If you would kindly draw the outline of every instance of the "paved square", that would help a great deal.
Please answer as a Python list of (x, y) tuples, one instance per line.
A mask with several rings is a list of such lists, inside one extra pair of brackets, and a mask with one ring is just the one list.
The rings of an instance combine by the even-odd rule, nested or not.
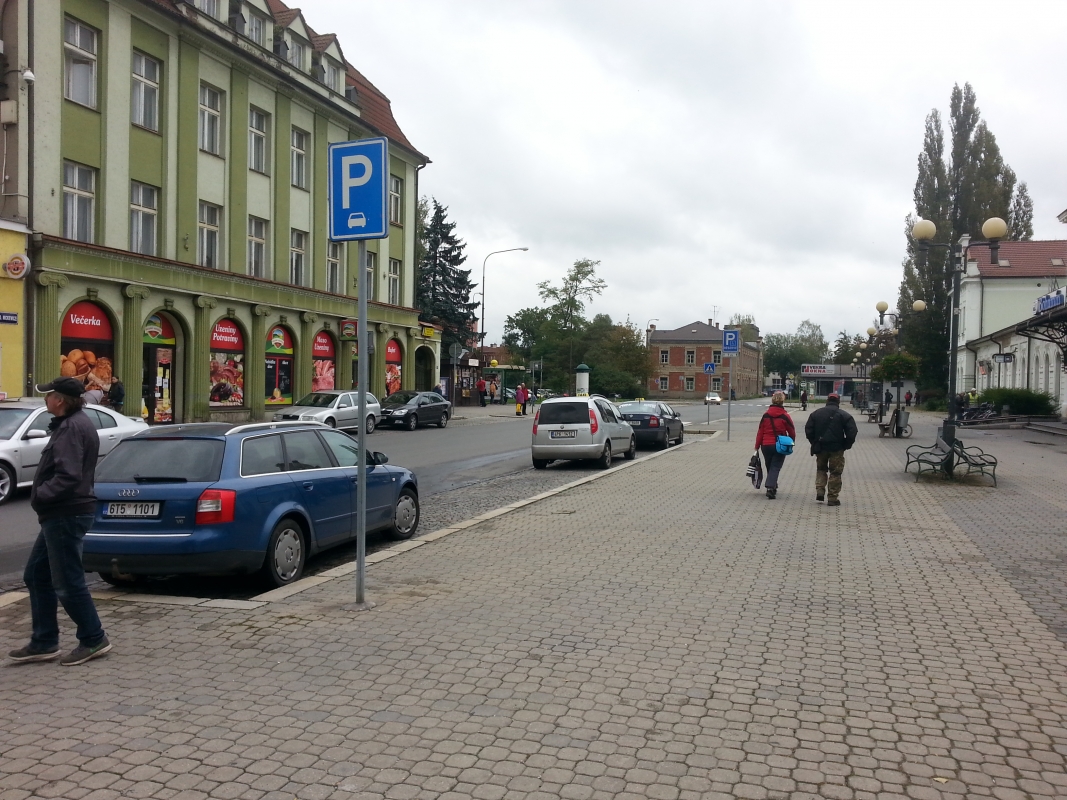
[[(0, 798), (461, 798), (1027, 798), (1067, 796), (1067, 616), (1064, 612), (1067, 569), (1067, 458), (1062, 447), (1037, 447), (1013, 432), (988, 437), (988, 446), (1001, 460), (1001, 488), (918, 481), (902, 472), (904, 446), (932, 438), (932, 418), (926, 418), (912, 442), (879, 440), (868, 424), (847, 460), (841, 509), (814, 502), (814, 462), (799, 445), (783, 471), (778, 500), (769, 501), (743, 478), (754, 432), (753, 420), (737, 420), (732, 441), (701, 441), (370, 566), (371, 613), (350, 614), (351, 577), (337, 578), (257, 609), (102, 602), (100, 612), (117, 649), (106, 659), (68, 670), (49, 663), (0, 670)], [(4, 647), (21, 645), (29, 629), (25, 601), (0, 608)]]

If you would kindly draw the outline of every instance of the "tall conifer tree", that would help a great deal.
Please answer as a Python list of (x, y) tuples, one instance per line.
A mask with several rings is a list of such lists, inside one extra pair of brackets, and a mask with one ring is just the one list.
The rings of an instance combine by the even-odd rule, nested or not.
[(416, 285), (416, 304), (420, 309), (422, 319), (439, 324), (443, 327), (442, 342), (446, 347), (455, 341), (466, 347), (471, 347), (477, 337), (475, 325), (476, 317), (475, 310), (479, 304), (471, 301), (472, 285), (469, 270), (460, 268), (466, 259), (464, 242), (455, 235), (456, 223), (447, 219), (447, 208), (432, 197), (429, 219), (425, 226), (421, 246), (422, 257), (418, 265)]

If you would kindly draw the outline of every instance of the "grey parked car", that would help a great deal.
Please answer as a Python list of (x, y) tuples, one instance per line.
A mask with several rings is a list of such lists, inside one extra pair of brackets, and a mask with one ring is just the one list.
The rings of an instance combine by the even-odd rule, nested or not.
[(610, 467), (614, 456), (621, 455), (631, 461), (636, 455), (636, 438), (633, 430), (615, 406), (604, 397), (594, 395), (590, 397), (561, 397), (544, 400), (536, 413), (532, 430), (532, 459), (534, 468), (543, 469), (553, 460), (596, 459), (602, 468)]
[[(273, 421), (292, 421), (319, 422), (335, 428), (359, 428), (358, 407), (358, 395), (356, 391), (346, 390), (324, 390), (310, 393), (302, 398), (294, 406), (274, 414)], [(374, 395), (368, 392), (366, 396), (367, 410), (367, 433), (373, 433), (381, 416), (381, 407)]]
[[(49, 425), (54, 417), (43, 404), (42, 398), (0, 402), (0, 504), (6, 502), (14, 495), (16, 488), (31, 486), (43, 450), (50, 441)], [(101, 458), (110, 452), (118, 442), (147, 429), (147, 425), (142, 419), (127, 417), (109, 408), (88, 404), (84, 410), (97, 429), (100, 439), (99, 454)]]

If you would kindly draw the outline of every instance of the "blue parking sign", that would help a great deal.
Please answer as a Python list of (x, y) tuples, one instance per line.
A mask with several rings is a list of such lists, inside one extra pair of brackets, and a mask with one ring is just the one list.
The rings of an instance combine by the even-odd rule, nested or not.
[(388, 142), (384, 137), (329, 144), (328, 151), (328, 239), (338, 241), (387, 238), (388, 234), (387, 199), (389, 169)]
[(740, 331), (735, 329), (723, 330), (723, 348), (722, 352), (728, 354), (738, 354), (740, 350)]

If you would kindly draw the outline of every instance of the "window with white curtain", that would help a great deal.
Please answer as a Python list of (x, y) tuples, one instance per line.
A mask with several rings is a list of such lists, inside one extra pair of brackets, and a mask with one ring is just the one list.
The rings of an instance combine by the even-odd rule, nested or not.
[(131, 181), (130, 218), (130, 250), (137, 253), (149, 255), (157, 255), (158, 188), (135, 181)]
[(97, 50), (98, 34), (96, 30), (73, 18), (67, 16), (64, 23), (64, 98), (91, 108), (96, 108), (97, 100)]
[(161, 71), (160, 62), (142, 53), (133, 51), (131, 113), (133, 124), (152, 131), (158, 131), (158, 102), (160, 75)]

